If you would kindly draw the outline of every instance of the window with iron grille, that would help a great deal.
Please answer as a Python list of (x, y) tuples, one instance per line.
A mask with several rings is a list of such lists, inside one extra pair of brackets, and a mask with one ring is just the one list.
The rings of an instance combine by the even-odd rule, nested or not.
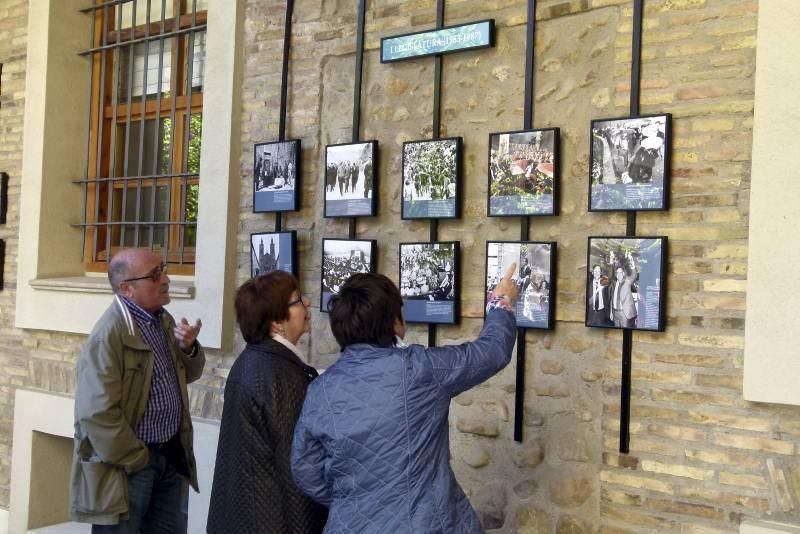
[(95, 4), (83, 10), (91, 16), (91, 47), (80, 54), (90, 57), (90, 117), (86, 140), (87, 148), (84, 179), (83, 236), (87, 271), (104, 272), (111, 256), (122, 247), (149, 247), (162, 254), (174, 274), (194, 274), (201, 137), (206, 36), (207, 0), (95, 0)]

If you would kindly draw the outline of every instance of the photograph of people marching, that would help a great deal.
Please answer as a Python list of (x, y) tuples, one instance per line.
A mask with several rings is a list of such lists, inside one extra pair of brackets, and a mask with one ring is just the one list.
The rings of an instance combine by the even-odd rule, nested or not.
[(337, 294), (344, 283), (352, 274), (358, 273), (375, 272), (375, 259), (377, 244), (377, 240), (353, 240), (331, 239), (325, 238), (323, 243), (321, 291), (320, 307), (322, 312), (327, 312), (327, 302), (333, 294)]
[(333, 217), (371, 216), (375, 214), (374, 190), (376, 177), (377, 141), (371, 141), (362, 143), (331, 145), (326, 146), (325, 185), (325, 217)]

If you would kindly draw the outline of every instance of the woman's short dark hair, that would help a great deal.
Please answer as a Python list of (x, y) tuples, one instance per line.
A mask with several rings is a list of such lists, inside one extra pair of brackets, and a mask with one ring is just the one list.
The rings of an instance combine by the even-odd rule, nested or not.
[(288, 305), (294, 292), (299, 290), (299, 283), (293, 275), (285, 271), (275, 270), (244, 282), (237, 290), (235, 298), (236, 317), (241, 331), (246, 342), (255, 344), (260, 343), (271, 336), (271, 327), (273, 322), (281, 321), (287, 319), (289, 314), (289, 309)]
[(375, 273), (360, 273), (352, 276), (345, 282), (337, 295), (333, 295), (328, 303), (329, 318), (332, 332), (342, 350), (353, 343), (367, 343), (385, 347), (391, 346), (394, 341), (394, 320), (402, 320), (402, 299), (398, 289), (392, 281), (384, 275)]

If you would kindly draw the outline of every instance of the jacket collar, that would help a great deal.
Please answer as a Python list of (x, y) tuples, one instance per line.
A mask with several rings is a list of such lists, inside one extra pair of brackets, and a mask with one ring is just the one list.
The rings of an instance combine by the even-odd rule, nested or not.
[[(126, 329), (122, 336), (122, 343), (128, 347), (137, 350), (144, 350), (151, 351), (150, 347), (146, 344), (138, 328), (129, 308), (126, 304), (125, 299), (116, 294), (113, 306), (120, 315), (124, 322)], [(163, 313), (161, 317), (163, 320)]]
[(315, 368), (306, 364), (291, 350), (283, 344), (271, 338), (269, 338), (257, 344), (247, 344), (247, 348), (258, 352), (271, 354), (281, 358), (296, 366), (311, 376), (316, 377), (318, 374)]

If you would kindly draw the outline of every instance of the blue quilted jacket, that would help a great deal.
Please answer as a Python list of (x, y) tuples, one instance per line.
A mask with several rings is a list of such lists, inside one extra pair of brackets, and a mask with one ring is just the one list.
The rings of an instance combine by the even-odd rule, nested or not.
[(474, 342), (429, 349), (418, 345), (405, 348), (382, 348), (365, 344), (348, 346), (336, 363), (309, 386), (301, 415), (295, 428), (291, 460), (294, 480), (301, 489), (316, 501), (330, 508), (325, 533), (464, 533), (483, 532), (476, 514), (457, 482), (450, 466), (448, 415), (451, 398), (489, 378), (509, 363), (515, 340), (515, 321), (512, 313), (501, 309), (492, 309), (479, 336)]

